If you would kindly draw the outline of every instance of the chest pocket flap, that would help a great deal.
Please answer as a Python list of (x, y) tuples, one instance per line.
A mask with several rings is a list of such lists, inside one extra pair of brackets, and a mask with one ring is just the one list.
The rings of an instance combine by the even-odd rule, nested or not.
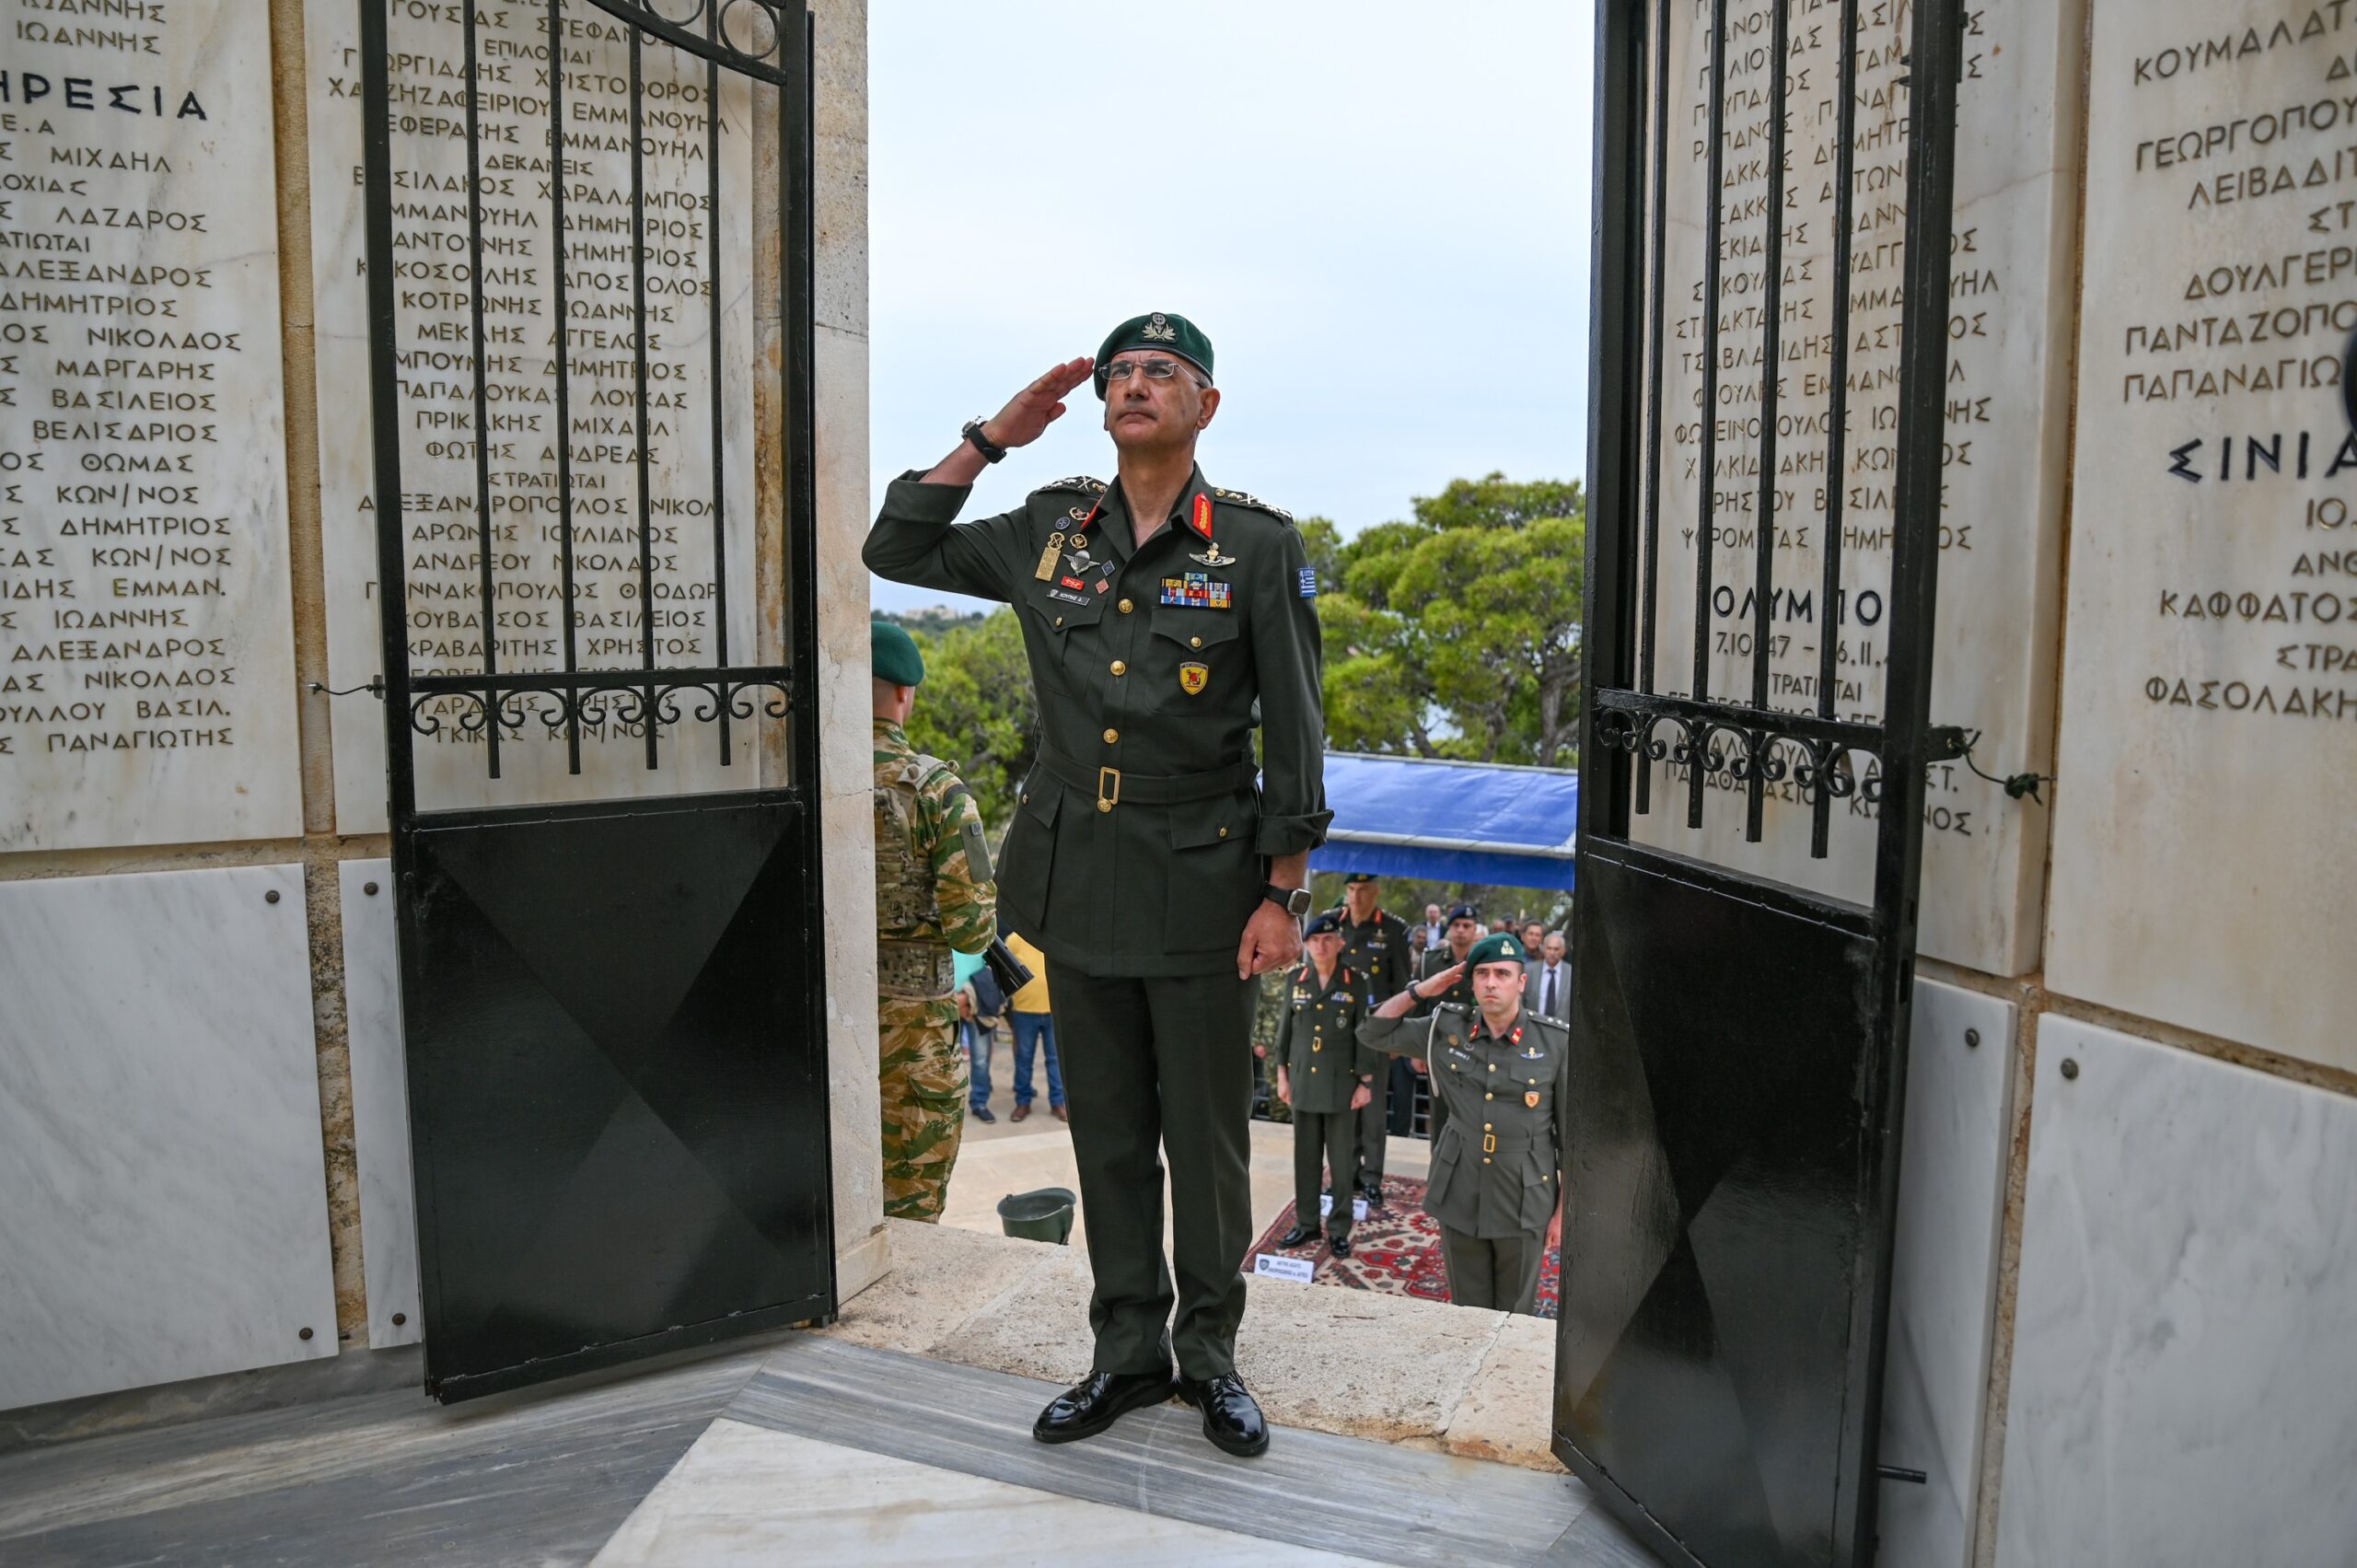
[(1190, 652), (1211, 649), (1240, 636), (1239, 613), (1236, 611), (1164, 605), (1155, 607), (1151, 628), (1157, 637), (1165, 638)]

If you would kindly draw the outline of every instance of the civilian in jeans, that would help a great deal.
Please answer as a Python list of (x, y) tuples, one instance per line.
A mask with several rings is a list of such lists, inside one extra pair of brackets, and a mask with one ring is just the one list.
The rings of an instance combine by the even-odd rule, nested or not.
[(1027, 1120), (1035, 1096), (1032, 1076), (1034, 1042), (1043, 1045), (1048, 1092), (1051, 1112), (1059, 1121), (1069, 1121), (1050, 1002), (1044, 955), (1021, 935), (1008, 929), (1003, 933), (1009, 947), (1031, 971), (1034, 978), (1010, 999), (1008, 1012), (1013, 1032), (1014, 1109), (1011, 1121)]
[[(961, 961), (958, 966), (957, 997), (960, 1017), (959, 1033), (970, 1061), (970, 1111), (978, 1121), (994, 1124), (996, 1118), (987, 1105), (992, 1094), (991, 1062), (999, 1017), (1004, 1009), (1004, 1000), (994, 977), (977, 956), (970, 971)], [(954, 959), (962, 960), (966, 955), (952, 954)]]

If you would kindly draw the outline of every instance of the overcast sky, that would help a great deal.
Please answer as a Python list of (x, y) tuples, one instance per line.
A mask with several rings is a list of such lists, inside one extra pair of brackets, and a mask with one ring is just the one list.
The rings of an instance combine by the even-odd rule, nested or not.
[[(1591, 8), (1557, 0), (1483, 0), (1448, 8), (1371, 0), (1190, 0), (1183, 6), (1112, 5), (1101, 0), (884, 1), (870, 6), (873, 495), (901, 470), (936, 461), (970, 416), (988, 413), (1056, 360), (1091, 353), (1120, 319), (1155, 308), (1188, 315), (1212, 338), (1225, 405), (1200, 449), (1207, 478), (1356, 532), (1458, 477), (1575, 478), (1584, 470)], [(1067, 474), (1114, 472), (1094, 394), (1085, 386), (1046, 436), (985, 474), (964, 517), (1010, 509), (1030, 487)], [(943, 595), (876, 582), (879, 609), (940, 603)]]

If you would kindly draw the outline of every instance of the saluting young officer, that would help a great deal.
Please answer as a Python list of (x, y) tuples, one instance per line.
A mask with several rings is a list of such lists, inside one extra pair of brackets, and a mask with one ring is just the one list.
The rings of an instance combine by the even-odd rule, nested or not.
[[(1413, 975), (1407, 923), (1378, 907), (1378, 878), (1367, 873), (1353, 873), (1345, 877), (1345, 902), (1338, 913), (1343, 944), (1341, 960), (1354, 977), (1353, 990), (1368, 1012)], [(1383, 1207), (1382, 1187), (1388, 1132), (1388, 1101), (1394, 1092), (1413, 1095), (1413, 1079), (1405, 1064), (1379, 1061), (1368, 1102), (1358, 1113), (1358, 1171), (1355, 1184), (1373, 1208)]]
[[(929, 470), (891, 482), (863, 555), (868, 567), (889, 579), (1013, 604), (1039, 698), (1039, 746), (1001, 855), (1000, 909), (1046, 956), (1093, 1271), (1094, 1371), (1041, 1411), (1033, 1434), (1052, 1444), (1100, 1433), (1126, 1411), (1178, 1394), (1202, 1411), (1207, 1438), (1239, 1456), (1265, 1450), (1268, 1429), (1233, 1360), (1247, 1287), (1238, 1267), (1252, 1244), (1248, 1139), (1254, 977), (1298, 958), (1309, 853), (1328, 828), (1316, 575), (1289, 516), (1246, 494), (1211, 486), (1194, 462), (1197, 439), (1220, 407), (1209, 340), (1184, 317), (1158, 312), (1122, 322), (1096, 354), (1053, 366), (990, 419), (969, 422), (958, 447)], [(963, 527), (952, 524), (983, 465), (1037, 439), (1092, 376), (1120, 465), (1114, 485), (1079, 477), (1041, 487), (1015, 510)], [(1164, 1154), (1168, 1157), (1176, 1284), (1162, 1249)]]
[(1366, 1013), (1354, 974), (1340, 961), (1344, 944), (1339, 916), (1330, 911), (1310, 921), (1305, 935), (1310, 959), (1295, 973), (1277, 1082), (1279, 1094), (1293, 1109), (1295, 1148), (1296, 1221), (1278, 1245), (1294, 1249), (1318, 1237), (1321, 1166), (1330, 1172), (1331, 1204), (1324, 1227), (1334, 1256), (1349, 1257), (1357, 1147), (1356, 1112), (1370, 1102), (1375, 1072), (1388, 1063), (1358, 1044), (1355, 1030)]
[[(1569, 1051), (1566, 1028), (1522, 1010), (1527, 950), (1515, 935), (1499, 933), (1473, 944), (1465, 964), (1429, 977), (1386, 1001), (1358, 1032), (1361, 1042), (1374, 1051), (1422, 1057), (1429, 1064), (1435, 1101), (1446, 1098), (1451, 1113), (1433, 1149), (1425, 1209), (1439, 1224), (1453, 1303), (1534, 1315), (1548, 1229), (1560, 1200)], [(1440, 1001), (1424, 1018), (1407, 1016), (1415, 1004), (1440, 996), (1469, 972), (1476, 1005)]]

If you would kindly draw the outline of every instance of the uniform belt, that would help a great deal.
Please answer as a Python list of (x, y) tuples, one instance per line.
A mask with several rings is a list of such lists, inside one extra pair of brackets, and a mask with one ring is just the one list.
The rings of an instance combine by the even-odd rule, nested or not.
[(1529, 1132), (1476, 1132), (1463, 1123), (1463, 1112), (1452, 1114), (1445, 1128), (1445, 1134), (1459, 1137), (1475, 1152), (1489, 1154), (1519, 1152), (1525, 1148), (1551, 1145), (1552, 1133)]
[(1106, 767), (1088, 767), (1061, 754), (1043, 744), (1038, 754), (1040, 764), (1061, 783), (1073, 789), (1095, 795), (1100, 809), (1107, 810), (1118, 805), (1170, 806), (1215, 797), (1253, 786), (1259, 772), (1249, 758), (1215, 769), (1190, 774), (1149, 776)]

